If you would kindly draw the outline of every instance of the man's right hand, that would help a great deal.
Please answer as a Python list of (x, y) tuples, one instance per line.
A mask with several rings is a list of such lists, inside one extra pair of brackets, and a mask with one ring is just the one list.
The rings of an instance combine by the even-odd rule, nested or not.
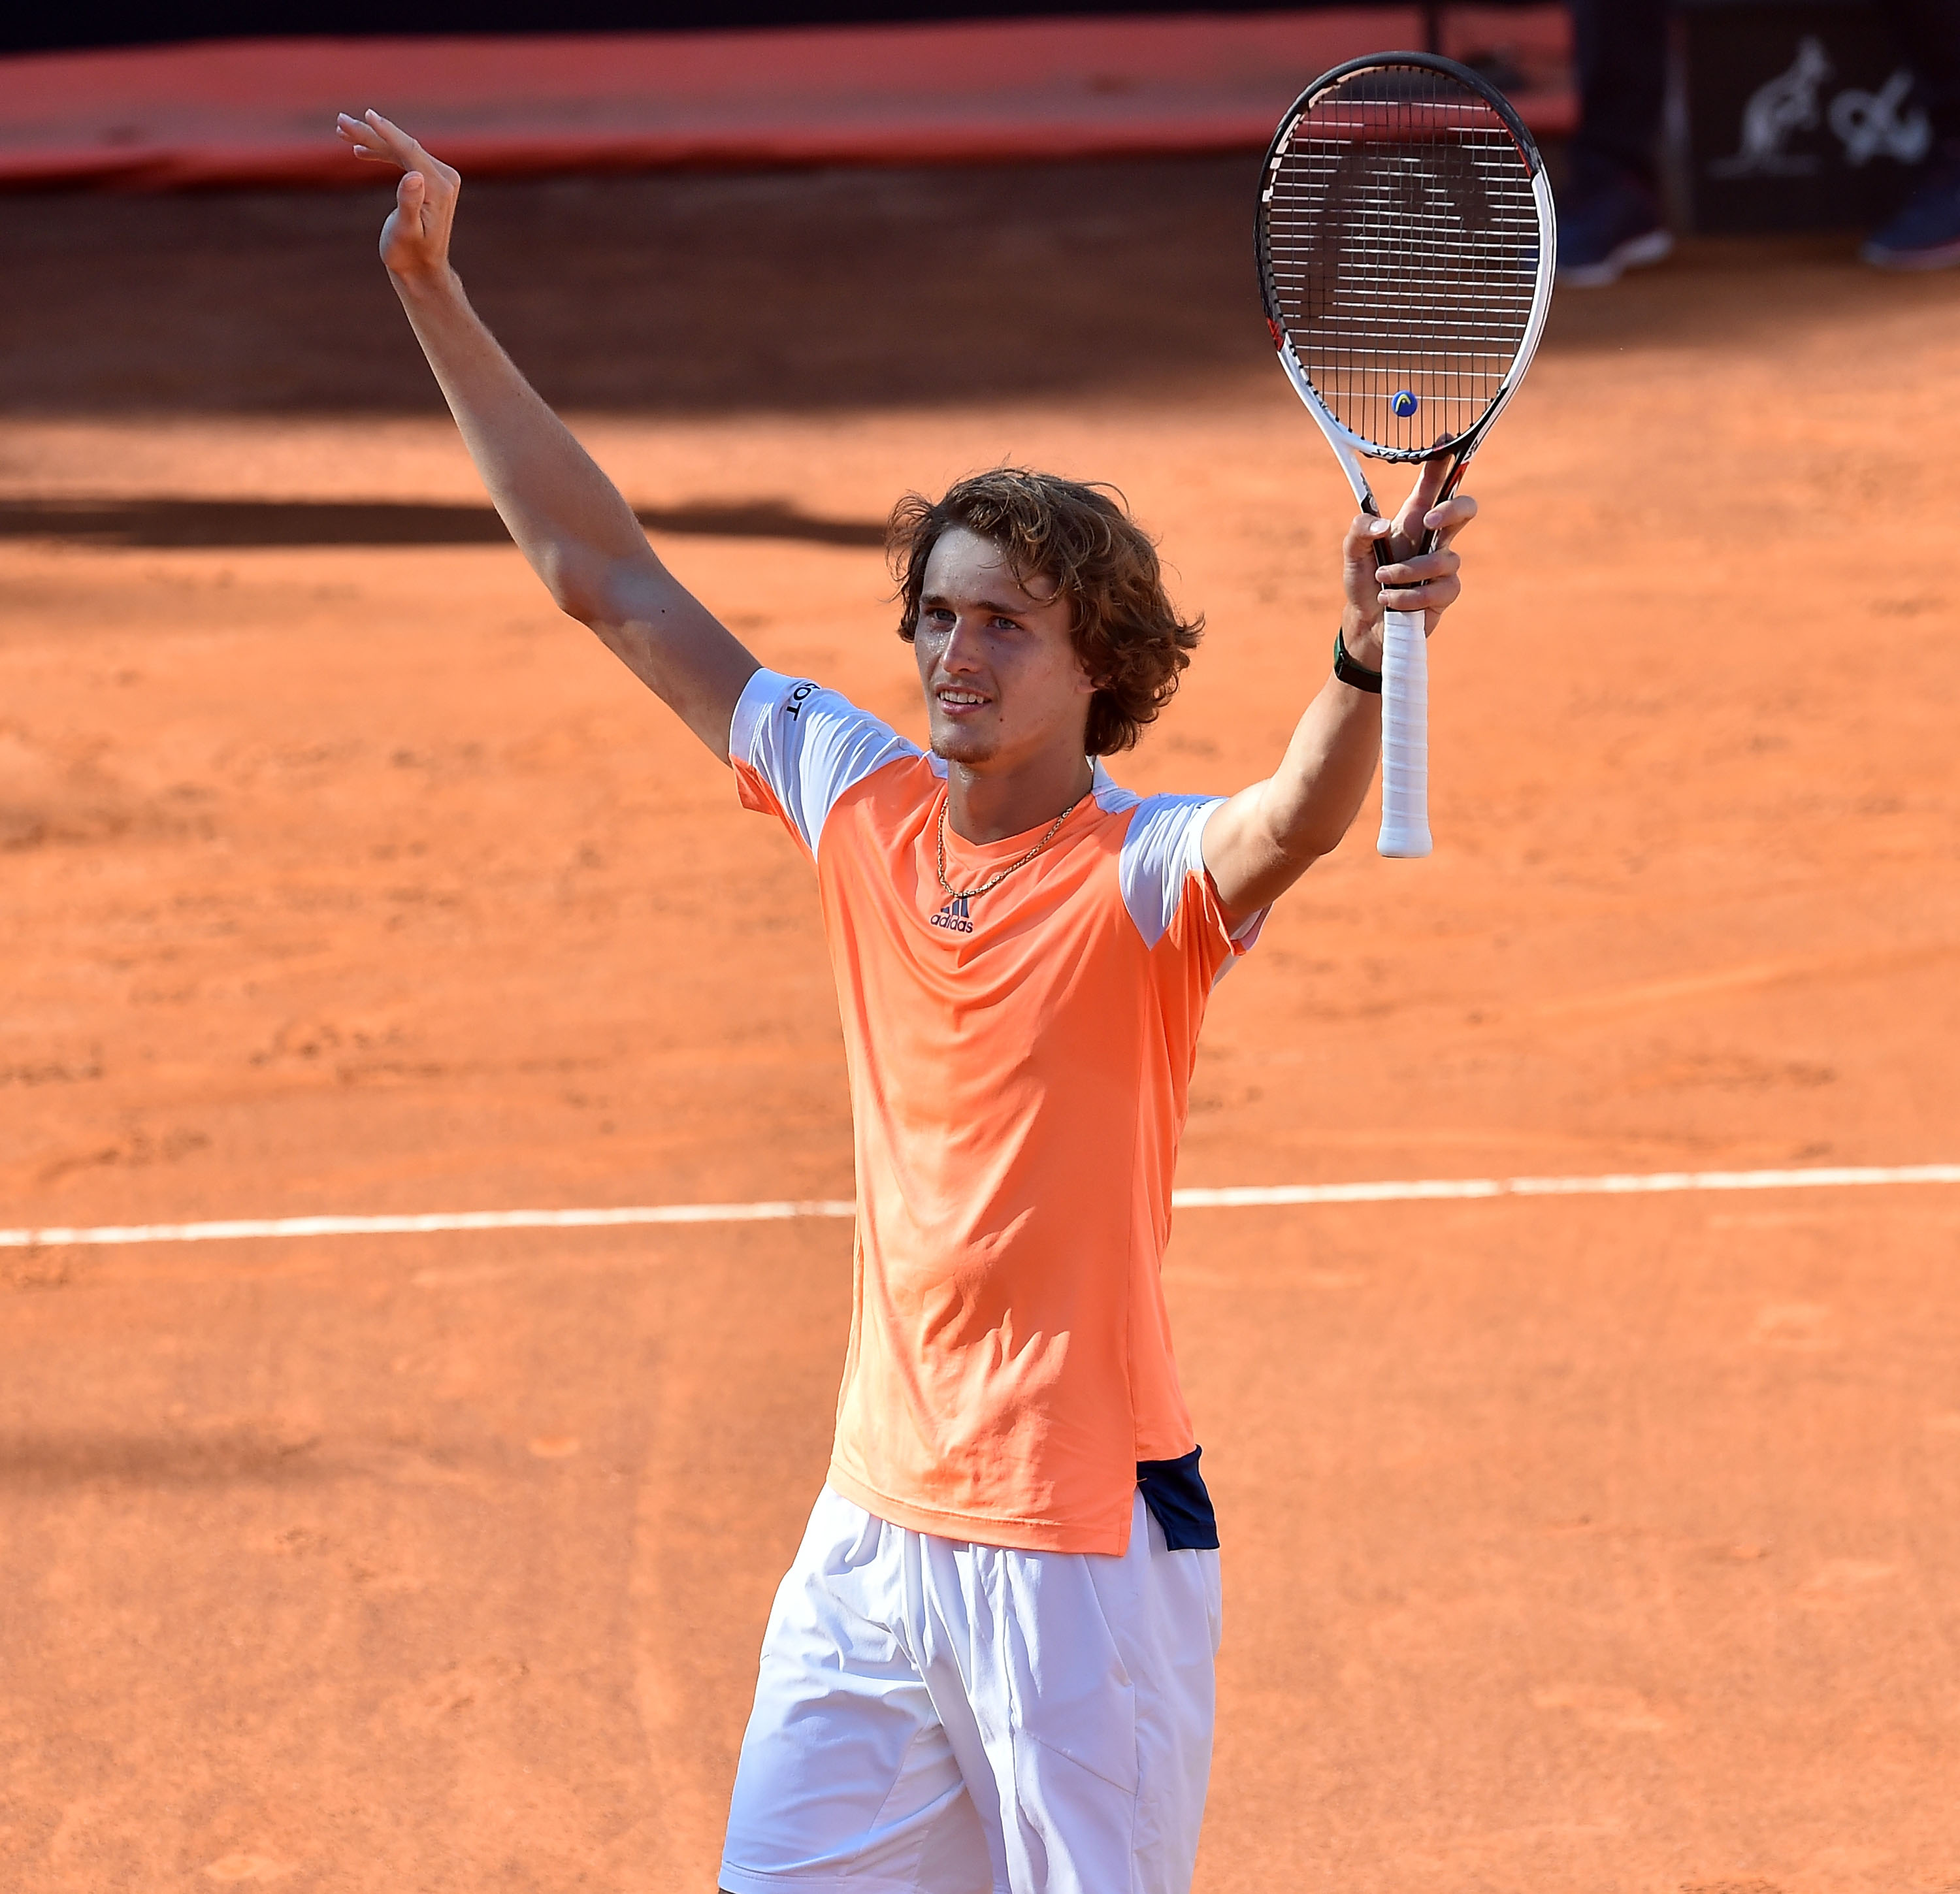
[(430, 154), (413, 138), (374, 110), (359, 118), (342, 113), (336, 119), (336, 133), (359, 159), (396, 165), (404, 173), (397, 189), (396, 208), (384, 224), (380, 246), (381, 259), (393, 275), (406, 282), (438, 278), (447, 272), (450, 241), (460, 183), (460, 173)]
[(449, 261), (449, 244), (461, 178), (396, 126), (371, 110), (358, 119), (342, 113), (336, 124), (339, 138), (364, 161), (396, 165), (403, 174), (380, 240), (380, 256), (499, 515), (561, 609), (591, 628), (720, 757), (727, 758), (732, 713), (758, 661), (663, 565), (624, 498), (526, 380), (473, 310)]

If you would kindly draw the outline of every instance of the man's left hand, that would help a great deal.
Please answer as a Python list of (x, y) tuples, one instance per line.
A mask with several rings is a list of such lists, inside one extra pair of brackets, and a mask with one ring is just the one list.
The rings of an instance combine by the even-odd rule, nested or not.
[[(1442, 613), (1460, 595), (1459, 559), (1450, 543), (1478, 511), (1475, 499), (1460, 493), (1440, 505), (1435, 498), (1448, 474), (1449, 461), (1442, 457), (1423, 463), (1419, 479), (1392, 522), (1360, 514), (1351, 523), (1343, 545), (1344, 606), (1342, 623), (1343, 643), (1357, 663), (1378, 669), (1381, 662), (1381, 625), (1384, 611), (1424, 612), (1426, 634), (1433, 634)], [(1378, 566), (1374, 549), (1376, 540), (1388, 535), (1394, 561)], [(1427, 553), (1414, 552), (1425, 529), (1435, 533), (1435, 544)]]

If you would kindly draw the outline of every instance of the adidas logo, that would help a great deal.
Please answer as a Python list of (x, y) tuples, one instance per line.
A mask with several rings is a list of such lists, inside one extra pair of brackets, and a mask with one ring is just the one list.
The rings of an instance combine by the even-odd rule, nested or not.
[(974, 931), (966, 896), (956, 896), (930, 918), (930, 925), (953, 932), (969, 934)]

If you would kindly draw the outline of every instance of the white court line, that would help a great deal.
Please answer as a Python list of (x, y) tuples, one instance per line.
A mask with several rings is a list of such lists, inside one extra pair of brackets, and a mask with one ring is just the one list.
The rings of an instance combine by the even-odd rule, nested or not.
[[(364, 1216), (332, 1215), (138, 1225), (0, 1229), (0, 1249), (523, 1230), (754, 1222), (851, 1217), (855, 1205), (845, 1199)], [(1960, 1163), (1895, 1167), (1843, 1167), (1728, 1171), (1679, 1171), (1591, 1176), (1397, 1180), (1321, 1185), (1182, 1189), (1173, 1192), (1174, 1206), (1189, 1209), (1566, 1196), (1609, 1195), (1960, 1183)]]
[(1624, 1195), (1920, 1184), (1960, 1183), (1960, 1163), (1897, 1167), (1834, 1167), (1736, 1171), (1666, 1172), (1578, 1176), (1523, 1176), (1504, 1179), (1423, 1179), (1316, 1186), (1182, 1189), (1172, 1193), (1175, 1206), (1192, 1208), (1525, 1197)]

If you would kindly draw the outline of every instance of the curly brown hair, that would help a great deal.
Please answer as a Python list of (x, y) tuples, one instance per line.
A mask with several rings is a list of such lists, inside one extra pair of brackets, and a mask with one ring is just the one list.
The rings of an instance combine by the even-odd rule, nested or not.
[(961, 479), (936, 501), (914, 492), (897, 501), (887, 527), (887, 551), (902, 608), (898, 635), (908, 644), (915, 638), (927, 562), (940, 536), (951, 527), (963, 527), (1003, 549), (1020, 578), (1047, 577), (1071, 603), (1071, 635), (1077, 652), (1096, 686), (1089, 711), (1084, 746), (1091, 756), (1114, 753), (1131, 747), (1174, 693), (1203, 632), (1203, 617), (1181, 619), (1167, 597), (1154, 543), (1131, 517), (1117, 489), (1019, 468), (998, 467)]

